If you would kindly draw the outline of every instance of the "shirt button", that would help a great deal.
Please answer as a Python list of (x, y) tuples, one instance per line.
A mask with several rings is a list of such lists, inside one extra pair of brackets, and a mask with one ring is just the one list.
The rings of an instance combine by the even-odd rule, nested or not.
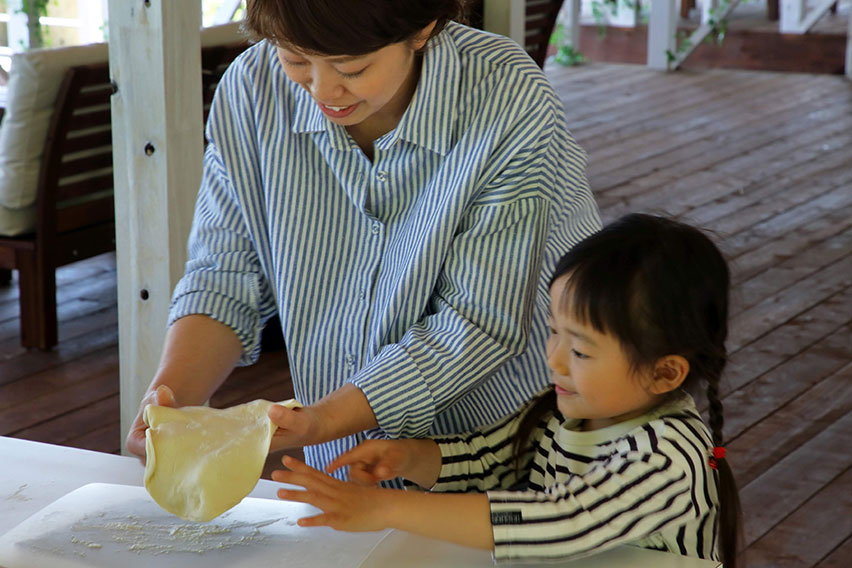
[(349, 354), (347, 355), (346, 355), (345, 359), (347, 366), (353, 366), (355, 362), (355, 359), (353, 355)]
[(375, 235), (379, 234), (381, 229), (379, 224), (378, 223), (374, 223), (371, 228), (371, 232)]
[(387, 173), (384, 171), (378, 171), (376, 175), (376, 178), (381, 182), (385, 182), (387, 179)]

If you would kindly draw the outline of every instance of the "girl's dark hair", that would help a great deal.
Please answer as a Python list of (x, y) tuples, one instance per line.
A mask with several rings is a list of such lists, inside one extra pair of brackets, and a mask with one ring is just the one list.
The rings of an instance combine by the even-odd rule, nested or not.
[[(651, 368), (660, 357), (673, 354), (682, 356), (689, 361), (690, 370), (681, 388), (694, 391), (696, 386), (705, 385), (709, 406), (709, 424), (715, 446), (722, 446), (723, 407), (719, 397), (719, 383), (727, 358), (726, 341), (730, 276), (727, 263), (714, 243), (698, 229), (673, 220), (647, 214), (629, 214), (579, 243), (558, 261), (551, 282), (570, 274), (570, 285), (565, 287), (565, 294), (552, 309), (560, 309), (560, 304), (573, 306), (573, 316), (602, 333), (610, 334), (618, 339), (634, 369)], [(739, 499), (733, 475), (726, 459), (717, 461), (720, 506), (719, 537), (723, 563), (728, 568), (736, 568), (736, 554), (740, 528)], [(515, 454), (519, 459), (529, 448), (531, 434), (542, 419), (557, 410), (555, 391), (551, 389), (528, 406), (515, 438)]]
[(247, 0), (244, 29), (256, 39), (268, 39), (279, 44), (290, 45), (308, 53), (327, 55), (361, 55), (375, 51), (388, 45), (410, 39), (433, 21), (437, 21), (432, 37), (440, 32), (450, 20), (463, 17), (463, 0), (349, 0), (345, 1), (321, 0)]

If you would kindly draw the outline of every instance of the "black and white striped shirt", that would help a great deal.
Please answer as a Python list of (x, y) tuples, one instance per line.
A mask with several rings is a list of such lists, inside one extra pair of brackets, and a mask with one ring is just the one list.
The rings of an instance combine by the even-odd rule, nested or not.
[[(533, 435), (536, 442), (522, 460), (519, 473), (514, 468), (512, 438), (518, 426), (519, 412), (488, 429), (465, 435), (437, 438), (443, 457), (443, 467), (433, 491), (486, 491), (491, 505), (495, 560), (563, 558), (593, 554), (624, 543), (718, 561), (715, 543), (718, 506), (716, 475), (707, 462), (713, 442), (690, 396), (686, 395), (641, 417), (596, 431), (578, 431), (579, 422), (552, 415), (545, 417)], [(526, 481), (528, 490), (509, 490)]]
[[(397, 127), (375, 141), (373, 161), (368, 159), (344, 128), (329, 122), (308, 93), (285, 76), (272, 45), (264, 41), (248, 49), (228, 69), (217, 90), (208, 121), (204, 171), (190, 241), (186, 273), (176, 288), (169, 321), (191, 314), (207, 314), (235, 330), (244, 347), (243, 364), (256, 359), (263, 321), (279, 312), (297, 399), (308, 405), (351, 381), (365, 393), (382, 431), (368, 434), (407, 437), (469, 430), (505, 416), (547, 384), (544, 348), (547, 335), (548, 279), (558, 257), (601, 225), (585, 176), (585, 155), (566, 129), (563, 106), (545, 77), (522, 49), (508, 39), (452, 23), (428, 43), (416, 92)], [(308, 463), (319, 468), (364, 438), (360, 435), (305, 448)]]

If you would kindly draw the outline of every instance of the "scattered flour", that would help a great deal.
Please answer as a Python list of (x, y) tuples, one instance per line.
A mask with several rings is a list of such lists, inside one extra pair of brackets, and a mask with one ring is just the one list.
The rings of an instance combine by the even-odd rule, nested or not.
[(98, 542), (77, 536), (72, 537), (72, 544), (79, 547), (102, 548), (104, 544), (110, 543), (138, 554), (155, 554), (188, 553), (203, 554), (210, 551), (245, 547), (263, 543), (269, 538), (259, 530), (284, 519), (272, 519), (256, 522), (191, 523), (175, 518), (144, 519), (131, 515), (120, 517), (111, 517), (99, 515), (93, 519), (87, 516), (70, 527), (75, 535), (98, 535), (104, 542)]

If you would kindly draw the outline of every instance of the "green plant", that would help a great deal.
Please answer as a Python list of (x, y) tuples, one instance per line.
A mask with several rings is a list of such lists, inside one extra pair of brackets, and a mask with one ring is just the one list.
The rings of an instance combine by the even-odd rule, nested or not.
[(41, 26), (40, 19), (43, 16), (47, 16), (48, 12), (48, 6), (51, 0), (21, 0), (21, 11), (27, 15), (28, 20), (29, 44), (30, 49), (44, 46), (48, 35), (47, 31)]
[(550, 45), (556, 46), (556, 53), (554, 57), (554, 61), (565, 66), (575, 66), (584, 63), (586, 59), (579, 50), (565, 41), (565, 29), (563, 23), (558, 22), (550, 39)]

